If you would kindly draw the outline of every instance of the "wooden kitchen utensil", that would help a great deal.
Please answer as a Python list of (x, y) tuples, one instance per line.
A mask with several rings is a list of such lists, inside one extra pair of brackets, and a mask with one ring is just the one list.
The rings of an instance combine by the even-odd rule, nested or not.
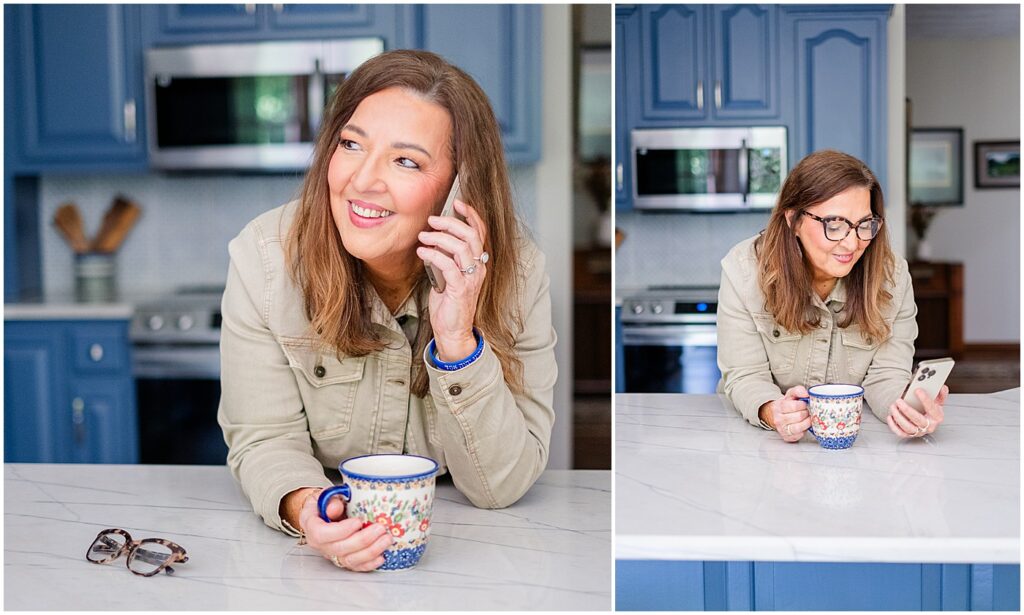
[(118, 249), (141, 214), (139, 206), (121, 195), (117, 195), (104, 217), (100, 230), (92, 244), (92, 251), (110, 254)]
[(57, 229), (65, 238), (74, 252), (78, 254), (84, 253), (89, 250), (89, 243), (85, 236), (83, 221), (76, 205), (70, 202), (62, 205), (56, 210), (53, 222)]

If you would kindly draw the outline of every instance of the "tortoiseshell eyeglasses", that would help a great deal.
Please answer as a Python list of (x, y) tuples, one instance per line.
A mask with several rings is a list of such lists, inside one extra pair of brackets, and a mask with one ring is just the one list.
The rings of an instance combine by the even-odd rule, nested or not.
[(185, 549), (174, 543), (160, 538), (150, 538), (134, 541), (127, 531), (120, 529), (106, 529), (99, 533), (87, 551), (86, 560), (98, 564), (103, 564), (114, 560), (123, 555), (127, 555), (127, 567), (132, 573), (147, 577), (156, 575), (163, 569), (168, 575), (174, 572), (170, 565), (175, 562), (186, 563), (188, 559)]

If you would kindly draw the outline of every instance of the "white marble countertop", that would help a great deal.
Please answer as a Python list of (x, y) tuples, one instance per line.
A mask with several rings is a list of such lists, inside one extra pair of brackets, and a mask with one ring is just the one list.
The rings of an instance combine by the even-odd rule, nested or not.
[[(610, 473), (606, 471), (547, 471), (518, 503), (504, 510), (477, 510), (450, 485), (439, 485), (433, 516), (431, 541), (418, 567), (404, 571), (357, 573), (339, 569), (307, 547), (296, 547), (296, 540), (266, 526), (256, 515), (225, 467), (205, 466), (5, 464), (4, 520), (4, 608), (8, 610), (167, 610), (609, 610), (611, 606)], [(97, 534), (105, 528), (125, 528), (134, 538), (163, 537), (185, 547), (190, 561), (175, 566), (175, 574), (144, 578), (129, 573), (123, 559), (100, 566), (85, 561), (85, 552)]]
[(987, 395), (951, 395), (945, 404), (945, 423), (931, 437), (901, 441), (870, 413), (865, 416), (857, 443), (849, 450), (823, 450), (809, 434), (796, 444), (784, 443), (776, 434), (751, 426), (719, 395), (617, 394), (615, 459), (616, 559), (635, 559), (855, 562), (1020, 563), (1020, 389)]
[(132, 317), (135, 307), (135, 302), (129, 298), (107, 303), (79, 303), (72, 294), (64, 294), (30, 298), (17, 302), (4, 304), (4, 320), (126, 320)]

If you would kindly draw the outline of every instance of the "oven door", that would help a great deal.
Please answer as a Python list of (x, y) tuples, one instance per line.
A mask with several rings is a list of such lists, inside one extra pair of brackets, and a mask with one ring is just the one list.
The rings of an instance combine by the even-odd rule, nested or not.
[(782, 127), (722, 128), (635, 130), (631, 133), (632, 140), (634, 205), (638, 209), (669, 209), (739, 211), (772, 207), (786, 174), (786, 129)]
[(149, 464), (225, 465), (228, 450), (216, 417), (220, 398), (220, 371), (219, 350), (216, 345), (137, 345), (133, 349), (133, 374), (135, 375), (139, 418), (140, 463)]
[(699, 325), (631, 325), (623, 327), (623, 343), (626, 393), (680, 393), (713, 394), (721, 374), (717, 365), (717, 338), (715, 325), (703, 324)]

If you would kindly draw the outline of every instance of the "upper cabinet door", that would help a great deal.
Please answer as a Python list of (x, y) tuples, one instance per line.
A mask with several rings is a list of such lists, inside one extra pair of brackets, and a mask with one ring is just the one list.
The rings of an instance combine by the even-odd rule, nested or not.
[(886, 151), (887, 120), (886, 109), (886, 49), (888, 8), (884, 7), (871, 12), (866, 9), (844, 12), (811, 14), (797, 9), (783, 9), (783, 42), (790, 42), (796, 48), (783, 47), (783, 52), (796, 59), (793, 66), (796, 102), (793, 140), (797, 149), (791, 158), (794, 162), (815, 151), (828, 148), (840, 150), (861, 159), (874, 171), (884, 185), (887, 160)]
[(704, 119), (708, 117), (710, 86), (707, 76), (707, 28), (706, 7), (701, 5), (641, 6), (641, 35), (640, 48), (643, 54), (641, 79), (643, 96), (642, 118), (646, 120)]
[[(145, 151), (143, 126), (138, 14), (136, 7), (116, 5), (21, 5), (5, 7), (5, 18), (16, 20), (18, 68), (15, 92), (8, 92), (8, 104), (16, 104), (20, 124), (8, 128), (19, 131), (18, 168), (22, 170), (57, 170), (65, 163), (74, 163), (74, 168), (145, 167)], [(11, 49), (10, 40), (4, 47)]]
[(184, 34), (200, 32), (240, 32), (248, 31), (253, 32), (259, 29), (261, 20), (255, 4), (171, 4), (150, 7), (157, 12), (161, 32)]
[(512, 163), (534, 162), (540, 159), (541, 119), (541, 64), (540, 60), (541, 20), (541, 7), (536, 5), (438, 5), (421, 6), (417, 47), (437, 53), (467, 72), (476, 80), (487, 94), (501, 128), (507, 160)]
[(779, 116), (778, 15), (776, 7), (752, 5), (713, 5), (712, 10), (711, 46), (714, 66), (711, 88), (712, 113), (714, 117), (723, 119), (744, 118), (775, 118)]
[(636, 47), (639, 43), (639, 12), (636, 7), (624, 7), (620, 5), (615, 8), (615, 70), (616, 80), (614, 89), (615, 95), (615, 138), (614, 142), (616, 164), (614, 172), (615, 192), (615, 205), (617, 211), (627, 211), (631, 209), (631, 161), (630, 138), (631, 121), (630, 102), (636, 91), (636, 80), (640, 77), (630, 69), (629, 56), (636, 56)]
[(366, 4), (274, 4), (267, 7), (267, 17), (271, 28), (280, 29), (299, 29), (332, 27), (353, 28), (370, 26), (373, 22), (375, 6)]

